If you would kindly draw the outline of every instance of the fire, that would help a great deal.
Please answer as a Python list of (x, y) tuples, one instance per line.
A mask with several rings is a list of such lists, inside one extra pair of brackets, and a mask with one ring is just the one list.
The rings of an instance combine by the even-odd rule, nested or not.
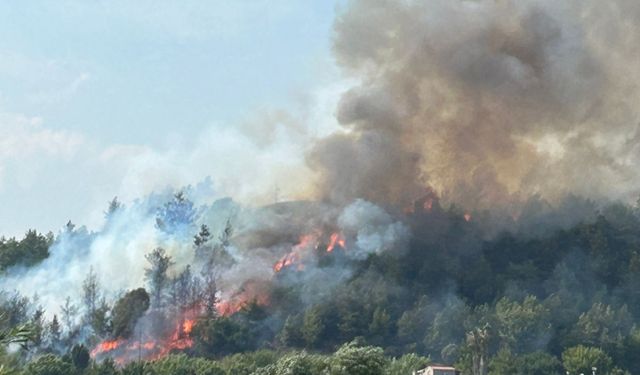
[[(317, 250), (321, 242), (320, 241), (321, 235), (318, 232), (301, 236), (299, 242), (293, 247), (291, 251), (283, 256), (273, 265), (273, 269), (276, 274), (286, 268), (296, 265), (296, 270), (301, 271), (305, 268), (304, 260), (309, 258), (313, 254), (312, 250)], [(346, 249), (346, 241), (344, 235), (339, 232), (335, 232), (330, 235), (328, 243), (325, 250), (329, 253), (333, 252), (338, 245), (342, 250)]]
[(292, 253), (285, 254), (273, 267), (273, 268), (276, 273), (281, 271), (282, 269), (287, 267), (295, 263), (299, 260), (298, 254), (291, 252)]
[(96, 355), (112, 351), (116, 349), (121, 346), (124, 342), (125, 341), (121, 339), (118, 339), (114, 340), (108, 340), (101, 343), (96, 346), (91, 352), (91, 357), (95, 357)]
[(258, 281), (252, 281), (250, 280), (243, 285), (240, 291), (229, 297), (224, 299), (217, 304), (217, 311), (220, 316), (229, 316), (238, 312), (250, 302), (254, 302), (260, 305), (265, 306), (269, 304), (269, 292), (266, 288), (266, 284)]
[[(184, 350), (194, 346), (194, 340), (191, 335), (199, 317), (204, 310), (199, 306), (192, 309), (181, 312), (173, 317), (171, 328), (166, 332), (151, 336), (147, 335), (128, 339), (119, 338), (105, 341), (97, 345), (91, 352), (91, 358), (110, 356), (120, 365), (136, 359), (155, 360), (163, 357), (175, 350)], [(300, 236), (298, 243), (293, 246), (290, 252), (281, 257), (273, 266), (274, 273), (279, 273), (283, 268), (293, 267), (300, 272), (304, 269), (306, 260), (313, 256), (321, 244), (327, 244), (323, 252), (330, 253), (337, 248), (346, 249), (346, 239), (342, 233), (334, 232), (328, 238), (324, 237), (327, 242), (323, 242), (321, 231)], [(237, 313), (250, 303), (256, 303), (263, 306), (269, 304), (270, 295), (268, 284), (260, 280), (251, 280), (244, 283), (241, 288), (227, 295), (222, 296), (216, 307), (219, 316), (230, 316)]]
[(344, 237), (341, 233), (333, 233), (330, 238), (330, 240), (329, 244), (327, 248), (327, 252), (332, 252), (334, 249), (336, 245), (337, 245), (344, 249), (346, 247), (345, 245), (346, 243)]
[(311, 248), (316, 249), (318, 246), (318, 234), (308, 234), (300, 237), (298, 244), (295, 245), (290, 252), (286, 254), (282, 257), (274, 264), (273, 269), (276, 274), (284, 268), (286, 268), (296, 264), (298, 265), (298, 270), (303, 270), (302, 258), (306, 256), (308, 252)]
[(199, 311), (198, 309), (184, 311), (178, 318), (174, 328), (168, 335), (163, 338), (152, 338), (146, 337), (145, 340), (132, 340), (118, 339), (105, 341), (97, 345), (90, 353), (92, 358), (103, 356), (108, 354), (114, 358), (115, 362), (122, 365), (131, 360), (140, 357), (149, 360), (157, 359), (165, 356), (174, 350), (183, 350), (193, 346), (193, 340), (190, 336), (196, 321), (195, 319)]
[(191, 319), (186, 319), (183, 324), (183, 331), (185, 334), (189, 334), (193, 331), (192, 330), (195, 323), (195, 320)]
[(468, 213), (465, 213), (464, 215), (464, 219), (466, 222), (470, 222), (472, 218), (472, 215)]

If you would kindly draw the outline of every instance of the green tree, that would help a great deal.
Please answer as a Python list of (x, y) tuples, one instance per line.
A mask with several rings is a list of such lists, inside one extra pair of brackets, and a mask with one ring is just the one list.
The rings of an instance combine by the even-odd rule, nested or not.
[(100, 288), (98, 279), (97, 275), (93, 269), (93, 267), (91, 267), (84, 281), (82, 286), (83, 294), (82, 299), (84, 304), (85, 310), (85, 320), (90, 323), (98, 306), (100, 295)]
[(518, 374), (518, 368), (515, 362), (516, 358), (507, 348), (501, 348), (498, 352), (490, 361), (488, 365), (488, 375), (514, 375)]
[(111, 307), (107, 303), (104, 297), (99, 300), (98, 305), (91, 318), (91, 326), (94, 332), (99, 336), (104, 337), (110, 333), (112, 329), (111, 324), (110, 315)]
[(406, 354), (399, 358), (395, 358), (390, 361), (385, 369), (384, 373), (388, 375), (406, 375), (411, 374), (415, 371), (425, 368), (430, 361), (428, 357), (420, 356), (414, 353), (409, 353), (411, 354)]
[(148, 309), (150, 305), (150, 297), (144, 288), (139, 288), (128, 292), (116, 302), (112, 311), (112, 333), (114, 337), (121, 337), (126, 338), (130, 337), (138, 320)]
[(376, 342), (381, 344), (387, 341), (387, 340), (391, 334), (391, 318), (389, 314), (385, 308), (378, 306), (374, 311), (371, 322), (369, 325), (369, 335), (376, 338)]
[(306, 344), (309, 348), (316, 346), (319, 342), (325, 328), (321, 309), (317, 307), (314, 307), (307, 310), (304, 315), (303, 321), (302, 332), (302, 336)]
[(56, 314), (55, 313), (52, 319), (47, 328), (47, 332), (48, 344), (49, 348), (55, 350), (60, 346), (61, 338), (61, 327)]
[(427, 330), (434, 319), (437, 312), (435, 306), (430, 305), (428, 297), (423, 295), (419, 298), (411, 309), (405, 311), (397, 321), (397, 334), (400, 341), (408, 351), (421, 351), (422, 345), (421, 341), (425, 338)]
[(273, 366), (278, 359), (277, 353), (269, 350), (259, 350), (254, 352), (240, 353), (232, 355), (222, 358), (219, 362), (220, 366), (225, 370), (226, 374), (239, 375), (252, 375), (260, 373), (264, 373), (265, 370), (269, 369), (269, 371), (273, 370)]
[(489, 364), (489, 375), (559, 375), (563, 374), (563, 368), (561, 363), (557, 358), (550, 354), (543, 352), (536, 352), (518, 356), (513, 355), (506, 349), (501, 349), (491, 360)]
[(301, 330), (302, 320), (299, 315), (289, 315), (286, 320), (277, 338), (279, 343), (283, 346), (288, 347), (301, 347), (304, 343), (303, 336)]
[(489, 327), (488, 325), (482, 328), (476, 328), (466, 334), (466, 342), (471, 353), (472, 367), (472, 371), (473, 375), (487, 375), (488, 360), (489, 340), (490, 336), (489, 331)]
[(108, 358), (100, 363), (93, 363), (91, 367), (85, 371), (86, 375), (118, 375), (119, 373), (115, 363), (112, 359)]
[(88, 367), (90, 359), (89, 351), (87, 349), (84, 345), (74, 345), (70, 351), (70, 355), (71, 361), (75, 367), (77, 369), (81, 372), (85, 370)]
[[(6, 329), (0, 330), (0, 351), (2, 351), (7, 345), (12, 344), (19, 344), (25, 346), (28, 342), (32, 340), (32, 336), (34, 335), (34, 329), (29, 325), (24, 324), (11, 327)], [(0, 321), (4, 320), (4, 315), (0, 313)]]
[(369, 346), (359, 347), (354, 341), (341, 346), (335, 353), (331, 360), (330, 373), (333, 375), (382, 375), (387, 365), (387, 361), (381, 348)]
[(203, 319), (198, 321), (194, 327), (192, 335), (195, 340), (195, 351), (201, 355), (208, 357), (213, 357), (242, 352), (253, 349), (255, 341), (250, 335), (248, 328), (244, 325), (236, 321), (231, 317), (222, 317), (215, 319)]
[(549, 322), (549, 310), (533, 296), (527, 296), (522, 303), (505, 298), (500, 299), (495, 306), (495, 312), (498, 323), (498, 333), (502, 346), (509, 348), (515, 353), (524, 353), (537, 349), (540, 341), (544, 338), (550, 335), (551, 328)]
[(150, 364), (142, 361), (137, 361), (135, 362), (131, 362), (122, 367), (120, 371), (121, 375), (138, 375), (142, 374), (147, 375), (154, 375), (153, 369), (152, 369)]
[(104, 215), (106, 220), (110, 220), (116, 213), (120, 211), (123, 207), (121, 203), (118, 199), (116, 195), (108, 204), (107, 212), (105, 210)]
[(571, 374), (578, 374), (582, 373), (587, 374), (591, 372), (591, 368), (594, 367), (598, 368), (598, 372), (601, 373), (607, 374), (612, 367), (612, 360), (605, 352), (598, 348), (588, 347), (580, 345), (566, 349), (562, 354), (562, 362), (565, 369)]
[(279, 359), (270, 374), (277, 375), (297, 375), (320, 374), (328, 368), (328, 362), (324, 357), (316, 355), (309, 354), (303, 351), (302, 352), (286, 355)]
[(149, 267), (145, 269), (145, 277), (148, 283), (151, 297), (151, 303), (153, 307), (161, 308), (164, 304), (164, 298), (166, 287), (168, 286), (169, 278), (167, 274), (169, 268), (173, 263), (170, 257), (163, 248), (156, 248), (150, 253), (144, 256), (149, 263)]
[(210, 232), (208, 226), (204, 224), (202, 224), (200, 228), (200, 229), (199, 233), (194, 236), (194, 246), (197, 248), (205, 244), (209, 241), (210, 237)]
[(516, 367), (518, 370), (518, 374), (527, 375), (559, 375), (563, 374), (562, 365), (559, 359), (548, 353), (539, 351), (519, 356), (516, 360)]
[(192, 202), (185, 196), (184, 192), (180, 191), (174, 195), (171, 201), (167, 202), (158, 210), (156, 218), (156, 225), (159, 229), (168, 234), (184, 234), (189, 231), (192, 227), (197, 215), (197, 212)]
[(44, 308), (38, 306), (35, 311), (31, 320), (31, 325), (33, 333), (32, 337), (32, 341), (34, 345), (38, 347), (42, 346), (45, 334)]
[(444, 307), (439, 310), (436, 314), (424, 340), (425, 347), (430, 355), (439, 355), (444, 348), (451, 344), (458, 344), (464, 342), (466, 335), (466, 330), (465, 326), (471, 314), (471, 309), (460, 299), (453, 297), (446, 301)]
[(600, 303), (594, 303), (589, 311), (581, 314), (574, 329), (574, 334), (577, 342), (597, 347), (610, 347), (622, 344), (625, 339), (629, 335), (633, 325), (633, 319), (627, 309), (626, 305), (618, 309), (612, 308), (611, 306)]
[(23, 375), (73, 375), (77, 374), (77, 371), (73, 364), (64, 361), (58, 357), (50, 354), (46, 354), (27, 364), (23, 371)]
[(183, 354), (178, 354), (176, 355), (170, 355), (149, 364), (147, 372), (151, 372), (155, 375), (224, 375), (225, 373), (223, 369), (214, 362), (199, 358), (190, 358)]
[(32, 266), (40, 262), (49, 256), (49, 248), (53, 240), (52, 234), (45, 236), (34, 230), (28, 230), (22, 240), (18, 241), (14, 238), (6, 239), (0, 237), (0, 270), (2, 270), (17, 265)]

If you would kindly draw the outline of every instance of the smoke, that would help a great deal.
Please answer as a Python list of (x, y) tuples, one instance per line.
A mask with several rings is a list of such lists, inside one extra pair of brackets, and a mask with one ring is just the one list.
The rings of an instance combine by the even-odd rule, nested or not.
[[(101, 153), (101, 159), (126, 167), (120, 193), (131, 199), (165, 184), (177, 185), (207, 172), (214, 175), (216, 190), (210, 180), (187, 191), (197, 204), (228, 194), (254, 203), (272, 201), (276, 184), (283, 189), (286, 197), (314, 199), (255, 207), (224, 199), (198, 207), (180, 233), (167, 234), (158, 227), (157, 212), (171, 197), (170, 193), (152, 194), (117, 211), (98, 231), (68, 228), (59, 233), (48, 258), (36, 267), (11, 269), (0, 282), (0, 290), (16, 289), (24, 295), (36, 295), (49, 316), (57, 312), (66, 295), (79, 302), (84, 278), (93, 267), (107, 297), (113, 300), (123, 292), (145, 285), (146, 252), (163, 247), (174, 261), (170, 277), (199, 262), (191, 240), (201, 223), (210, 226), (214, 242), (230, 218), (234, 232), (227, 250), (233, 262), (215, 271), (222, 301), (231, 301), (239, 295), (248, 300), (267, 293), (271, 282), (301, 287), (305, 306), (318, 302), (352, 275), (352, 264), (376, 253), (403, 253), (412, 235), (406, 222), (412, 220), (422, 242), (443, 236), (454, 226), (474, 220), (468, 225), (489, 226), (490, 213), (475, 215), (487, 207), (510, 209), (517, 206), (520, 217), (499, 225), (536, 236), (554, 227), (566, 228), (576, 223), (575, 217), (590, 220), (595, 216), (596, 204), (569, 194), (593, 198), (627, 199), (639, 192), (640, 177), (634, 167), (640, 160), (637, 102), (639, 98), (637, 65), (639, 33), (634, 23), (640, 16), (640, 6), (631, 1), (466, 1), (438, 0), (420, 1), (352, 0), (339, 14), (334, 27), (334, 51), (337, 62), (353, 85), (342, 94), (335, 115), (342, 128), (329, 135), (314, 136), (310, 125), (285, 112), (270, 112), (233, 130), (206, 133), (197, 140), (163, 155), (144, 148), (113, 147)], [(452, 250), (467, 255), (479, 249), (481, 236), (474, 234), (450, 242)], [(431, 188), (446, 202), (457, 202), (474, 214), (444, 212)], [(320, 264), (335, 245), (341, 248), (328, 263)], [(413, 217), (396, 215), (399, 209), (413, 206)], [(305, 164), (291, 156), (305, 154)], [(555, 210), (548, 202), (559, 203)]]
[(344, 131), (320, 140), (307, 155), (308, 163), (317, 174), (319, 197), (343, 203), (361, 197), (374, 202), (406, 205), (427, 186), (433, 187), (444, 199), (475, 208), (495, 206), (507, 207), (537, 193), (552, 201), (570, 193), (596, 198), (627, 198), (638, 193), (638, 174), (634, 167), (638, 161), (638, 111), (633, 108), (638, 99), (637, 45), (640, 34), (634, 24), (640, 12), (640, 7), (633, 1), (472, 1), (372, 1), (352, 0), (335, 20), (334, 48), (336, 60), (348, 76), (360, 82), (343, 94), (336, 113)]
[(355, 250), (347, 253), (350, 257), (357, 259), (366, 259), (370, 254), (379, 253), (390, 250), (394, 250), (399, 253), (405, 247), (409, 237), (409, 230), (403, 223), (396, 221), (387, 213), (379, 207), (369, 202), (358, 200), (346, 207), (338, 219), (338, 224), (345, 234), (352, 235), (355, 239)]
[[(308, 297), (310, 303), (325, 295), (335, 286), (347, 279), (352, 273), (350, 260), (364, 259), (370, 254), (386, 251), (401, 252), (408, 242), (409, 229), (379, 207), (369, 202), (358, 200), (344, 208), (311, 202), (291, 202), (256, 208), (247, 207), (228, 199), (218, 200), (208, 205), (194, 206), (188, 199), (199, 196), (202, 186), (184, 188), (184, 201), (178, 201), (169, 193), (154, 194), (109, 213), (102, 228), (94, 232), (69, 224), (59, 232), (50, 250), (50, 256), (37, 266), (26, 268), (19, 267), (9, 270), (0, 283), (0, 290), (15, 290), (25, 296), (38, 296), (38, 302), (45, 310), (48, 317), (60, 313), (61, 305), (67, 296), (77, 303), (82, 300), (82, 285), (90, 269), (96, 274), (101, 290), (101, 295), (111, 302), (125, 291), (147, 286), (144, 269), (151, 267), (144, 255), (159, 247), (164, 248), (174, 263), (169, 270), (169, 277), (177, 277), (189, 264), (198, 276), (207, 262), (193, 245), (193, 238), (202, 224), (208, 225), (212, 235), (206, 251), (212, 252), (229, 221), (232, 229), (230, 241), (225, 248), (229, 260), (217, 253), (215, 269), (205, 269), (216, 278), (221, 301), (240, 305), (256, 297), (260, 302), (268, 299), (268, 284), (280, 277), (280, 284), (303, 284), (316, 291)], [(331, 249), (341, 253), (332, 264), (320, 267), (318, 255), (328, 254), (332, 235), (334, 243)], [(295, 260), (288, 269), (274, 269), (281, 258), (295, 252)], [(279, 276), (280, 271), (289, 275)]]

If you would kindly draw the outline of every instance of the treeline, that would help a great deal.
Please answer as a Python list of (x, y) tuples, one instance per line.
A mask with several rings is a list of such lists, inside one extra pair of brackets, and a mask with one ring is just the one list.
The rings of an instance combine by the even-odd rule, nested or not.
[[(137, 361), (121, 366), (109, 358), (99, 363), (90, 359), (89, 353), (83, 345), (74, 346), (69, 353), (61, 357), (49, 354), (43, 355), (26, 365), (25, 369), (14, 373), (22, 375), (169, 375), (307, 375), (311, 374), (344, 375), (409, 375), (418, 369), (423, 369), (431, 362), (429, 358), (411, 354), (391, 358), (384, 355), (383, 349), (379, 347), (361, 345), (356, 340), (342, 345), (333, 354), (321, 354), (304, 351), (276, 351), (264, 349), (248, 353), (229, 355), (217, 360), (212, 360), (199, 357), (190, 357), (185, 354), (173, 354), (155, 361)], [(560, 374), (566, 369), (571, 373), (586, 373), (587, 368), (591, 372), (591, 366), (598, 366), (599, 373), (624, 374), (622, 370), (611, 370), (611, 359), (598, 349), (580, 346), (566, 350), (562, 357), (562, 363), (554, 357), (544, 352), (536, 352), (516, 357), (500, 352), (499, 356), (491, 362), (489, 373), (502, 374), (528, 374), (547, 375)]]
[[(293, 267), (282, 270), (266, 287), (268, 304), (249, 300), (239, 312), (224, 317), (209, 308), (198, 317), (191, 333), (194, 344), (156, 362), (132, 362), (121, 369), (108, 359), (100, 364), (92, 363), (81, 344), (91, 347), (101, 340), (130, 336), (141, 318), (162, 322), (198, 301), (214, 307), (216, 280), (207, 277), (207, 267), (228, 266), (234, 261), (227, 250), (234, 230), (230, 222), (217, 238), (203, 225), (193, 239), (193, 249), (203, 263), (170, 273), (174, 261), (159, 248), (149, 252), (146, 287), (124, 292), (117, 301), (108, 301), (100, 289), (99, 281), (91, 271), (83, 282), (83, 301), (64, 301), (61, 315), (47, 322), (37, 300), (6, 292), (0, 304), (1, 329), (28, 323), (35, 331), (29, 352), (5, 353), (2, 360), (5, 366), (37, 374), (38, 366), (90, 374), (169, 373), (202, 374), (298, 374), (319, 373), (342, 374), (410, 373), (430, 360), (454, 365), (465, 374), (539, 374), (590, 373), (595, 366), (598, 374), (640, 374), (640, 326), (640, 213), (636, 207), (619, 204), (609, 205), (573, 224), (547, 229), (521, 227), (496, 235), (487, 235), (483, 220), (490, 213), (473, 213), (471, 220), (454, 207), (444, 210), (436, 204), (428, 211), (417, 211), (403, 218), (414, 234), (405, 251), (375, 253), (363, 260), (347, 260), (340, 251), (319, 255), (318, 270), (329, 269), (336, 263), (349, 262), (350, 275), (336, 287), (322, 288), (322, 271), (312, 286), (304, 281), (303, 272)], [(192, 203), (181, 195), (164, 205), (157, 222), (160, 228), (188, 227), (195, 217)], [(87, 359), (79, 364), (73, 353)], [(336, 275), (326, 272), (327, 283)], [(39, 372), (50, 374), (74, 372)]]
[(50, 233), (43, 235), (34, 230), (28, 230), (23, 239), (18, 240), (14, 237), (8, 239), (4, 237), (0, 237), (0, 272), (1, 272), (13, 266), (32, 266), (37, 264), (49, 256), (48, 250), (54, 239), (54, 235)]

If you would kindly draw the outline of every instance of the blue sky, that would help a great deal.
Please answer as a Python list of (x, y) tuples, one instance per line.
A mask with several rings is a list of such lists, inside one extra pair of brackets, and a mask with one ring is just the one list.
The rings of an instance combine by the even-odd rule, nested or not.
[[(238, 187), (250, 180), (237, 171), (252, 172), (269, 187), (273, 179), (285, 177), (300, 164), (292, 155), (304, 153), (303, 146), (293, 144), (285, 133), (296, 132), (312, 137), (331, 120), (331, 99), (339, 88), (339, 75), (331, 57), (331, 28), (338, 1), (142, 1), (60, 1), (0, 2), (0, 208), (0, 234), (19, 235), (31, 226), (42, 231), (55, 230), (70, 219), (80, 224), (99, 225), (102, 210), (115, 194), (127, 200), (167, 185), (193, 184), (211, 174), (219, 196), (234, 190), (248, 197), (257, 196), (257, 189)], [(253, 165), (243, 159), (248, 152)], [(245, 155), (231, 158), (241, 150)]]

